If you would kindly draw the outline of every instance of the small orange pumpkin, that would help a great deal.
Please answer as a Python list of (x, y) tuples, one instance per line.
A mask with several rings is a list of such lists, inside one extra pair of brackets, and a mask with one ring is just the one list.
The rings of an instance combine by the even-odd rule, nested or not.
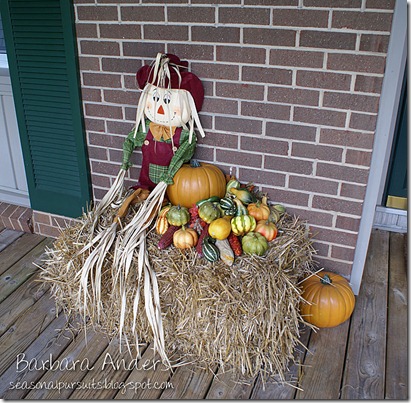
[(173, 234), (173, 244), (176, 248), (183, 249), (190, 248), (196, 246), (196, 245), (198, 241), (198, 236), (197, 232), (193, 229), (189, 228), (185, 228), (184, 226)]
[(324, 272), (311, 276), (302, 282), (302, 297), (306, 302), (301, 302), (300, 307), (300, 313), (306, 321), (320, 328), (335, 327), (346, 321), (351, 315), (355, 306), (355, 297), (351, 288), (347, 280), (343, 277), (331, 272)]
[(247, 206), (248, 214), (252, 216), (256, 219), (256, 221), (266, 220), (269, 218), (270, 214), (270, 209), (266, 202), (267, 202), (267, 198), (264, 196), (261, 201), (257, 201), (256, 203), (252, 203)]
[(179, 205), (190, 208), (200, 200), (206, 199), (212, 196), (224, 197), (226, 190), (226, 181), (223, 172), (216, 166), (212, 164), (192, 160), (190, 164), (183, 164), (173, 178), (174, 183), (167, 188), (167, 195), (172, 204)]
[(264, 236), (267, 240), (269, 242), (276, 238), (278, 233), (278, 229), (274, 223), (267, 220), (261, 220), (257, 222), (257, 225), (253, 232), (257, 232)]

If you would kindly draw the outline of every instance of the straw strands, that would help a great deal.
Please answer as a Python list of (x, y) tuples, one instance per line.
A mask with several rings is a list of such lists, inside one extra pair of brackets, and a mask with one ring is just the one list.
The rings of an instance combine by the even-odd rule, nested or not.
[[(80, 231), (84, 223), (64, 229), (48, 253), (48, 259), (43, 263), (41, 279), (51, 284), (52, 293), (68, 315), (80, 313), (88, 318), (89, 323), (112, 337), (119, 337), (119, 323), (127, 345), (155, 341), (151, 319), (160, 313), (155, 304), (161, 305), (162, 323), (165, 347), (168, 357), (177, 353), (181, 361), (194, 362), (203, 367), (215, 368), (218, 364), (221, 370), (234, 370), (238, 375), (251, 376), (261, 373), (264, 377), (276, 375), (284, 381), (284, 373), (292, 361), (295, 348), (299, 343), (299, 325), (305, 323), (299, 312), (301, 293), (297, 285), (302, 277), (312, 272), (314, 250), (304, 222), (285, 214), (278, 224), (279, 234), (263, 257), (243, 255), (237, 258), (233, 266), (227, 266), (221, 261), (211, 263), (197, 256), (195, 249), (182, 250), (172, 247), (162, 251), (157, 248), (159, 237), (150, 226), (144, 236), (135, 241), (146, 247), (145, 259), (141, 252), (132, 256), (127, 275), (120, 284), (114, 262), (115, 246), (107, 254), (101, 271), (100, 300), (99, 315), (97, 320), (97, 308), (88, 304), (88, 312), (83, 312), (84, 304), (78, 297), (81, 279), (76, 275), (92, 252), (92, 248), (78, 255), (88, 241), (87, 235)], [(144, 294), (148, 292), (146, 288), (151, 288), (156, 299), (153, 306), (146, 306)], [(151, 267), (145, 274), (145, 282), (138, 281), (141, 273)], [(125, 219), (125, 225), (133, 219), (132, 211)], [(146, 310), (150, 311), (149, 315), (143, 314)]]

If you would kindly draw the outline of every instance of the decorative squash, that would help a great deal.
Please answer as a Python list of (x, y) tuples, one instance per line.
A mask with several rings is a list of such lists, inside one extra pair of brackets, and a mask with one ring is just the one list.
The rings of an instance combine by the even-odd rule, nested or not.
[(222, 240), (226, 239), (229, 235), (231, 231), (231, 225), (229, 221), (225, 218), (219, 218), (215, 220), (214, 220), (210, 223), (208, 231), (210, 236), (218, 240)]
[(173, 243), (176, 248), (183, 249), (190, 248), (196, 246), (198, 239), (198, 235), (196, 231), (194, 229), (188, 228), (186, 229), (184, 226), (173, 234)]
[(212, 262), (216, 261), (220, 259), (220, 252), (219, 248), (215, 245), (215, 240), (212, 238), (208, 236), (208, 237), (204, 238), (202, 251), (204, 256), (208, 261)]
[(231, 226), (232, 232), (236, 235), (243, 235), (249, 232), (254, 230), (256, 226), (256, 221), (253, 216), (247, 215), (241, 215), (239, 216), (233, 217), (231, 220)]
[(240, 188), (240, 183), (236, 178), (232, 178), (227, 182), (226, 187), (226, 196), (228, 196), (231, 194), (233, 194), (229, 191), (233, 188), (237, 189)]
[(306, 302), (301, 302), (300, 307), (301, 314), (306, 321), (320, 328), (334, 327), (346, 321), (351, 315), (355, 306), (355, 297), (351, 288), (347, 280), (343, 277), (337, 274), (328, 271), (324, 271), (306, 279), (302, 283), (302, 297)]
[(225, 198), (221, 198), (220, 202), (220, 206), (224, 212), (224, 214), (228, 216), (231, 215), (235, 215), (237, 211), (237, 207), (235, 202), (231, 198), (227, 197), (223, 197)]
[(181, 226), (187, 224), (190, 220), (190, 214), (188, 208), (177, 205), (178, 206), (173, 206), (167, 211), (166, 216), (168, 221), (170, 225), (179, 226)]
[(268, 249), (268, 243), (265, 237), (257, 232), (251, 232), (247, 234), (242, 238), (242, 244), (243, 252), (247, 254), (253, 255), (253, 254), (261, 256), (265, 254)]
[(169, 224), (167, 218), (164, 216), (159, 216), (157, 219), (155, 229), (156, 229), (156, 233), (161, 235), (165, 233), (167, 230), (169, 226)]
[(264, 236), (267, 240), (269, 242), (276, 238), (277, 234), (278, 234), (278, 230), (275, 224), (274, 223), (267, 220), (260, 220), (259, 222), (258, 220), (256, 227), (253, 231), (259, 233)]
[(224, 197), (226, 190), (226, 182), (224, 174), (217, 166), (207, 163), (192, 160), (190, 164), (183, 164), (173, 178), (174, 183), (167, 188), (167, 195), (172, 204), (177, 204), (189, 208), (198, 201), (213, 196)]
[(244, 215), (248, 215), (248, 211), (246, 207), (244, 205), (239, 199), (235, 198), (233, 201), (235, 202), (236, 206), (236, 215), (239, 216)]
[(217, 239), (215, 244), (218, 249), (219, 249), (220, 253), (220, 257), (223, 262), (228, 266), (232, 266), (234, 262), (234, 253), (227, 239), (221, 240)]
[(247, 205), (256, 201), (256, 199), (254, 195), (246, 189), (243, 188), (239, 189), (233, 187), (231, 188), (230, 189), (230, 193), (234, 194), (241, 202)]
[(207, 201), (199, 207), (199, 211), (198, 211), (200, 218), (206, 222), (206, 223), (210, 223), (216, 219), (221, 217), (223, 214), (221, 209), (218, 204), (215, 204), (211, 202)]
[(263, 196), (261, 203), (260, 201), (254, 202), (256, 203), (251, 203), (247, 206), (248, 214), (253, 216), (256, 220), (257, 221), (266, 220), (269, 218), (270, 212), (270, 208), (267, 204), (267, 197)]

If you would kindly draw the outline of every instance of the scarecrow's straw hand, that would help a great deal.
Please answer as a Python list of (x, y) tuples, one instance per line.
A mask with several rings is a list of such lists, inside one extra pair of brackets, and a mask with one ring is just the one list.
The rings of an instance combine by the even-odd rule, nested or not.
[(135, 204), (144, 200), (147, 198), (150, 192), (148, 190), (144, 189), (138, 188), (131, 195), (126, 198), (120, 207), (113, 221), (114, 222), (119, 222), (121, 218), (125, 217), (127, 213), (130, 206), (130, 205)]

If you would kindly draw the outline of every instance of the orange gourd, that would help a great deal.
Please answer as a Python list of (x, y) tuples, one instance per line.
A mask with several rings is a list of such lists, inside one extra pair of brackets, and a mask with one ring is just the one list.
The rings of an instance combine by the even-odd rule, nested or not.
[(257, 232), (264, 236), (267, 240), (269, 242), (276, 238), (278, 233), (278, 230), (275, 224), (267, 220), (261, 220), (259, 221), (258, 221), (255, 230), (254, 228), (254, 232)]
[(198, 240), (198, 236), (197, 232), (193, 229), (189, 228), (185, 228), (184, 226), (173, 234), (173, 244), (176, 248), (183, 249), (190, 248), (196, 246)]
[(227, 238), (231, 232), (231, 228), (230, 219), (226, 216), (223, 218), (219, 218), (211, 222), (208, 229), (209, 235), (214, 238), (218, 240), (223, 240)]
[(201, 200), (206, 199), (212, 196), (224, 197), (226, 190), (226, 181), (223, 172), (216, 166), (212, 164), (192, 160), (190, 164), (186, 164), (182, 165), (173, 178), (174, 184), (168, 186), (167, 191), (167, 195), (172, 204), (179, 205), (190, 208), (196, 203)]
[(266, 204), (267, 198), (263, 196), (262, 201), (257, 201), (256, 203), (252, 203), (247, 206), (248, 214), (252, 216), (256, 219), (256, 221), (266, 220), (269, 218), (270, 214), (270, 209), (268, 205)]
[(320, 328), (335, 327), (346, 321), (351, 315), (354, 309), (355, 303), (355, 297), (351, 288), (347, 280), (343, 277), (337, 274), (330, 272), (322, 272), (308, 278), (302, 282), (302, 297), (306, 302), (301, 302), (300, 307), (300, 312), (304, 320)]

